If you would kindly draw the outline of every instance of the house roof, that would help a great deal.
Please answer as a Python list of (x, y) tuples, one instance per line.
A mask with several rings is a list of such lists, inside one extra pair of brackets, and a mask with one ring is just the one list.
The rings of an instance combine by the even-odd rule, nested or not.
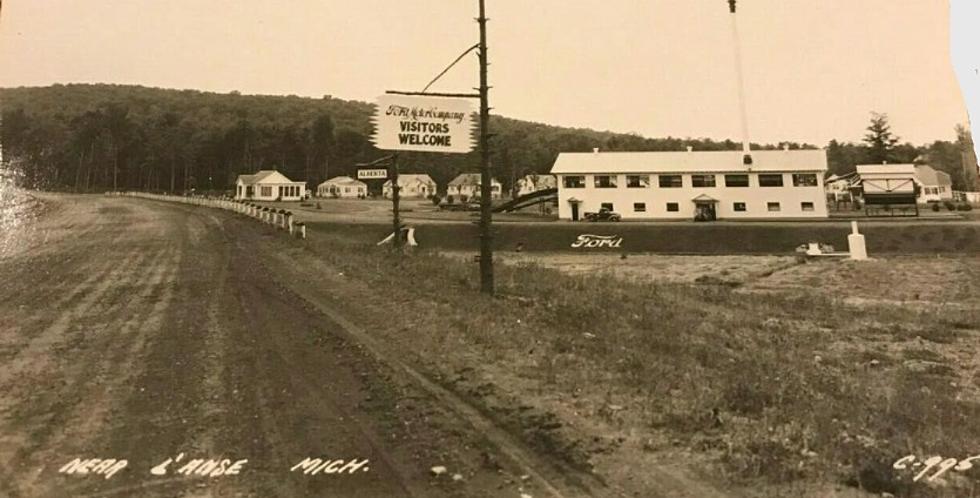
[[(481, 174), (477, 173), (464, 173), (459, 175), (449, 182), (448, 186), (481, 185)], [(492, 178), (490, 183), (494, 184), (499, 183), (497, 180)]]
[(918, 181), (924, 185), (934, 186), (945, 185), (952, 185), (951, 176), (945, 172), (939, 171), (927, 165), (915, 165), (915, 174)]
[(829, 176), (825, 179), (825, 183), (829, 183), (837, 181), (852, 181), (857, 178), (857, 174), (856, 170), (851, 172), (840, 175), (833, 174)]
[(279, 183), (304, 183), (302, 182), (294, 182), (281, 173), (275, 170), (261, 170), (256, 173), (239, 175), (236, 182), (239, 181), (246, 185), (252, 185), (264, 182), (266, 180), (274, 180), (279, 179)]
[[(436, 184), (428, 174), (402, 174), (400, 173), (398, 178), (399, 180), (398, 182), (399, 186), (404, 186), (416, 182), (424, 183), (429, 184)], [(385, 182), (386, 187), (391, 185), (391, 181), (390, 179)]]
[[(670, 152), (616, 152), (560, 153), (551, 171), (552, 174), (619, 173), (672, 173), (695, 172), (744, 172), (748, 169), (743, 163), (743, 151), (674, 151)], [(768, 150), (751, 152), (753, 163), (751, 167), (752, 171), (825, 171), (827, 167), (826, 151), (822, 150)]]
[(347, 176), (339, 176), (327, 180), (321, 183), (319, 186), (329, 186), (333, 185), (346, 186), (367, 186), (365, 183)]

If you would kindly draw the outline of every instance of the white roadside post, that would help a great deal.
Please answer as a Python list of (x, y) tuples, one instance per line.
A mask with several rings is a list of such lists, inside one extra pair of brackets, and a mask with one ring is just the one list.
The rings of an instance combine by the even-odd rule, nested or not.
[(858, 232), (858, 226), (856, 221), (852, 221), (851, 224), (852, 228), (852, 232), (848, 237), (848, 242), (850, 257), (853, 260), (868, 260), (865, 237)]

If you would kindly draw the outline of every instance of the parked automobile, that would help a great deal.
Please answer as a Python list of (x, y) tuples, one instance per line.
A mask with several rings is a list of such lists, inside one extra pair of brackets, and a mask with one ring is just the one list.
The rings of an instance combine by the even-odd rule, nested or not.
[(613, 222), (617, 222), (621, 221), (621, 215), (606, 208), (602, 208), (597, 212), (586, 212), (584, 215), (585, 220), (592, 222), (608, 221)]

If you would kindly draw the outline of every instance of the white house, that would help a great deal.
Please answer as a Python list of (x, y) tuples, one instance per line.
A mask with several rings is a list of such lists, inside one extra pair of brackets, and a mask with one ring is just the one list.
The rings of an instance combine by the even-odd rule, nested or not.
[(824, 183), (824, 188), (828, 201), (843, 202), (848, 202), (852, 201), (855, 189), (860, 187), (860, 179), (856, 172), (851, 172), (840, 175), (831, 175), (825, 178)]
[(557, 184), (554, 175), (547, 175), (529, 174), (516, 181), (516, 195), (521, 196), (529, 194), (537, 191), (555, 188)]
[(591, 153), (560, 153), (551, 172), (558, 177), (559, 219), (581, 220), (586, 212), (595, 212), (604, 207), (621, 214), (623, 219), (707, 219), (826, 218), (828, 214), (822, 181), (828, 164), (824, 150), (772, 150), (751, 152), (752, 164), (744, 164), (743, 151), (629, 152), (601, 152), (597, 150)]
[(930, 166), (926, 165), (915, 165), (915, 177), (919, 188), (918, 203), (953, 201), (953, 193), (951, 176), (944, 172), (936, 170)]
[(306, 194), (306, 182), (294, 182), (276, 170), (261, 170), (254, 174), (248, 175), (239, 175), (236, 181), (236, 191), (235, 198), (240, 200), (283, 201), (294, 201), (303, 199)]
[[(426, 198), (437, 193), (437, 185), (428, 174), (399, 174), (398, 178), (399, 192), (400, 197), (407, 197)], [(382, 187), (384, 198), (390, 198), (392, 193), (392, 180), (387, 180)]]
[[(459, 198), (464, 197), (468, 199), (481, 196), (481, 175), (478, 173), (465, 173), (459, 175), (448, 183), (447, 194)], [(501, 184), (496, 179), (492, 179), (491, 184), (491, 199), (499, 199), (501, 196)]]
[(339, 176), (330, 179), (320, 184), (317, 188), (317, 196), (322, 197), (357, 198), (366, 197), (368, 188), (366, 183), (354, 179), (348, 176)]

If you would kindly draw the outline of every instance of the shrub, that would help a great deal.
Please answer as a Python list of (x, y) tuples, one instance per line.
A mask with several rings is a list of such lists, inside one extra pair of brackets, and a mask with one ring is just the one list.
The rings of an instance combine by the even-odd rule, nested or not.
[(966, 203), (962, 203), (957, 206), (957, 210), (960, 211), (970, 211), (972, 210), (972, 206), (970, 204)]
[(454, 196), (452, 195), (447, 195), (446, 200), (447, 204), (451, 204), (450, 205), (454, 204), (455, 200)]
[(441, 202), (441, 198), (437, 195), (433, 195), (429, 197), (431, 201), (434, 206), (438, 206)]
[(954, 211), (956, 209), (956, 205), (953, 202), (949, 201), (944, 201), (943, 203), (946, 208), (950, 211)]
[(931, 203), (931, 205), (932, 211), (937, 212), (941, 211), (939, 210), (941, 209), (939, 204), (937, 203)]

